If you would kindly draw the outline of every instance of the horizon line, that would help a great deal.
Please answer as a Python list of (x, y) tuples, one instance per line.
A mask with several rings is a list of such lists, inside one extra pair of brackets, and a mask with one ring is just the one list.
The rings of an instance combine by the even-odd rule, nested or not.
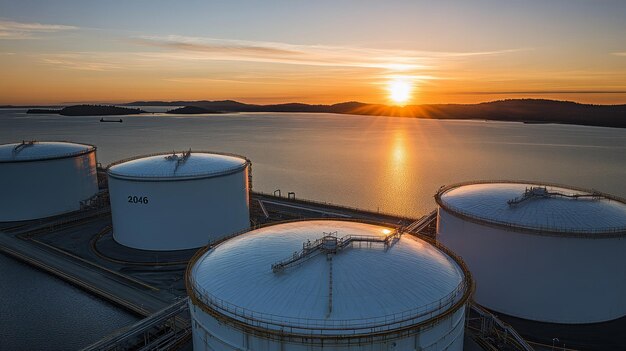
[[(139, 100), (112, 102), (110, 101), (71, 101), (55, 103), (2, 104), (0, 106), (5, 108), (10, 107), (34, 107), (41, 106), (45, 107), (50, 106), (85, 105), (93, 104), (96, 105), (123, 105), (141, 102), (154, 102), (165, 103), (182, 102), (186, 103), (201, 102), (225, 102), (229, 101), (247, 105), (266, 106), (298, 104), (313, 106), (330, 106), (348, 103), (358, 103), (366, 105), (375, 105), (396, 108), (405, 108), (415, 106), (440, 105), (474, 105), (511, 100), (537, 100), (573, 103), (583, 105), (608, 106), (615, 106), (626, 105), (626, 101), (619, 103), (608, 104), (592, 103), (588, 103), (572, 100), (565, 100), (534, 97), (521, 97), (517, 98), (513, 97), (492, 100), (488, 100), (470, 103), (457, 103), (453, 102), (410, 104), (402, 105), (378, 103), (371, 103), (354, 100), (343, 101), (331, 103), (308, 103), (293, 101), (263, 104), (259, 103), (251, 103), (233, 99), (225, 99), (211, 100), (207, 99), (195, 100), (184, 100), (180, 99), (164, 100)], [(494, 93), (485, 92), (475, 94), (480, 95), (488, 95), (490, 94), (497, 95), (500, 93)], [(614, 92), (603, 92), (606, 93), (622, 93), (626, 94), (626, 91), (618, 91)], [(524, 94), (524, 92), (519, 92), (519, 94)]]

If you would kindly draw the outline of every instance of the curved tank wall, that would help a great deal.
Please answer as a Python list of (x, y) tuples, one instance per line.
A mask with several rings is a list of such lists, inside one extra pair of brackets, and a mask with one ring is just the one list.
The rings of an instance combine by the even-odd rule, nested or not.
[(626, 238), (626, 205), (619, 199), (595, 192), (547, 185), (547, 190), (556, 194), (585, 194), (589, 197), (568, 198), (558, 195), (551, 197), (537, 196), (507, 205), (506, 199), (519, 201), (525, 188), (544, 185), (531, 183), (494, 183), (490, 184), (469, 184), (449, 187), (440, 191), (436, 197), (438, 204), (437, 240), (464, 258), (476, 282), (475, 302), (498, 312), (521, 318), (544, 322), (577, 324), (609, 321), (626, 315)]
[[(371, 224), (332, 220), (294, 221), (270, 226), (246, 233), (199, 252), (191, 261), (186, 275), (192, 321), (194, 350), (415, 350), (463, 350), (465, 305), (471, 293), (471, 278), (461, 263), (436, 247), (421, 239), (406, 234), (389, 241), (388, 245), (378, 242), (353, 242), (336, 251), (316, 251), (321, 238), (335, 237), (338, 242), (347, 242), (347, 238), (384, 238), (394, 233), (393, 229)], [(311, 254), (285, 268), (275, 269), (275, 263), (305, 251)]]
[(121, 244), (133, 248), (148, 250), (180, 250), (200, 247), (233, 233), (249, 228), (249, 162), (245, 159), (237, 159), (234, 168), (223, 167), (219, 164), (212, 164), (213, 154), (193, 152), (190, 156), (188, 164), (179, 166), (175, 172), (169, 168), (172, 164), (161, 155), (124, 162), (109, 168), (108, 177), (112, 214), (114, 239)]
[(193, 346), (194, 351), (237, 351), (241, 350), (260, 351), (280, 351), (284, 350), (295, 351), (346, 351), (350, 350), (361, 351), (393, 351), (416, 350), (433, 351), (438, 350), (463, 351), (465, 309), (459, 309), (435, 324), (395, 334), (391, 333), (376, 337), (360, 339), (344, 337), (321, 339), (315, 337), (307, 338), (303, 336), (296, 338), (286, 336), (282, 338), (269, 336), (260, 331), (238, 329), (210, 316), (199, 307), (192, 304), (190, 308), (192, 320)]
[[(77, 144), (66, 142), (32, 142), (28, 144), (8, 144), (0, 145), (0, 200), (0, 222), (29, 220), (53, 216), (81, 209), (81, 202), (90, 198), (98, 192), (96, 165), (96, 147), (89, 145)], [(13, 151), (20, 145), (27, 145), (19, 148), (17, 153)]]

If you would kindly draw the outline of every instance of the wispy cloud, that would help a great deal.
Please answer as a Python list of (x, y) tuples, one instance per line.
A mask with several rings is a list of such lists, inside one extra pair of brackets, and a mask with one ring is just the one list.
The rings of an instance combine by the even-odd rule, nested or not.
[(626, 52), (613, 52), (612, 55), (619, 56), (626, 56)]
[(182, 78), (167, 78), (162, 80), (169, 82), (190, 84), (207, 83), (224, 83), (247, 84), (251, 84), (256, 85), (260, 84), (269, 85), (280, 85), (285, 83), (282, 81), (278, 81), (274, 79), (264, 81), (257, 79), (251, 79), (247, 80), (243, 79), (221, 79), (217, 78), (195, 77), (184, 77)]
[(120, 69), (125, 67), (121, 64), (112, 59), (117, 55), (91, 53), (91, 52), (79, 53), (70, 53), (48, 54), (41, 55), (40, 58), (42, 63), (54, 66), (61, 69), (66, 69), (88, 71), (108, 71)]
[(0, 39), (35, 39), (37, 38), (36, 34), (43, 33), (50, 33), (78, 29), (78, 27), (66, 25), (52, 24), (30, 23), (0, 20)]
[[(69, 52), (36, 55), (37, 61), (58, 70), (70, 70), (98, 72), (120, 71), (152, 77), (178, 84), (228, 84), (269, 85), (300, 84), (304, 82), (332, 87), (377, 84), (399, 77), (416, 82), (423, 82), (449, 78), (444, 74), (446, 64), (458, 66), (459, 61), (474, 61), (481, 57), (510, 54), (524, 49), (513, 49), (477, 52), (437, 52), (341, 46), (315, 45), (299, 45), (274, 42), (234, 40), (177, 36), (144, 36), (130, 38), (131, 42), (140, 45), (141, 51)], [(238, 62), (248, 62), (252, 64), (244, 66)]]
[(197, 60), (220, 60), (243, 61), (322, 66), (376, 68), (392, 71), (411, 71), (428, 69), (437, 61), (443, 58), (453, 58), (474, 56), (497, 55), (519, 51), (523, 49), (512, 49), (496, 51), (474, 52), (433, 52), (406, 50), (380, 49), (321, 45), (298, 45), (274, 42), (234, 40), (171, 35), (167, 36), (143, 36), (134, 38), (133, 42), (145, 46), (161, 48), (167, 52), (154, 52), (149, 55), (163, 58)]

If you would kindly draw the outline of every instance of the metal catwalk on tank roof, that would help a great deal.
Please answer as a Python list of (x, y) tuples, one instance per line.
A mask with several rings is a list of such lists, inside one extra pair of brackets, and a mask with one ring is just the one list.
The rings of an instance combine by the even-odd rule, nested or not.
[(619, 199), (593, 191), (586, 191), (556, 186), (528, 183), (506, 183), (482, 183), (461, 185), (442, 190), (437, 194), (440, 205), (453, 212), (457, 212), (463, 215), (487, 222), (531, 229), (568, 233), (579, 233), (626, 232), (626, 204)]
[(250, 227), (249, 205), (250, 175), (251, 162), (244, 157), (228, 154), (187, 150), (183, 152), (162, 153), (136, 157), (116, 162), (107, 167), (108, 180), (113, 224), (113, 237), (118, 243), (136, 249), (166, 251), (191, 249), (203, 246), (210, 242)]
[(90, 152), (95, 150), (95, 146), (91, 145), (74, 143), (62, 141), (23, 141), (19, 143), (0, 144), (0, 162), (12, 162), (29, 161), (62, 158), (76, 156)]
[(92, 200), (98, 192), (96, 149), (94, 145), (72, 143), (63, 141), (23, 141), (21, 142), (0, 145), (0, 222), (8, 222), (43, 218), (79, 210), (84, 205)]
[(109, 166), (108, 172), (112, 177), (127, 178), (139, 178), (146, 180), (151, 178), (158, 179), (184, 179), (209, 177), (227, 174), (238, 171), (246, 167), (249, 162), (246, 158), (236, 155), (195, 151), (190, 151), (179, 153), (163, 153), (154, 155), (142, 156), (116, 162)]
[(438, 205), (437, 240), (462, 257), (469, 267), (477, 283), (474, 301), (497, 312), (529, 320), (565, 324), (586, 324), (610, 321), (626, 315), (626, 279), (626, 266), (624, 253), (626, 249), (626, 204), (622, 198), (592, 190), (534, 182), (484, 181), (457, 184), (441, 188), (435, 196)]
[[(420, 319), (425, 320), (443, 312), (462, 297), (467, 286), (463, 271), (454, 260), (427, 242), (408, 235), (399, 237), (391, 246), (383, 242), (393, 229), (360, 223), (337, 221), (311, 221), (290, 223), (267, 227), (236, 237), (218, 245), (196, 261), (192, 269), (193, 288), (203, 302), (220, 310), (238, 310), (268, 321), (267, 328), (278, 328), (282, 325), (309, 327), (323, 333), (346, 333), (345, 328), (366, 329), (386, 328), (393, 322), (411, 324)], [(314, 242), (330, 229), (341, 236), (376, 238), (380, 241), (356, 241), (330, 257), (326, 254), (313, 255), (297, 266), (279, 270), (275, 269), (275, 264), (296, 253), (308, 242)], [(328, 313), (329, 295), (329, 284), (332, 284), (332, 313)], [(245, 323), (245, 317), (232, 314)]]

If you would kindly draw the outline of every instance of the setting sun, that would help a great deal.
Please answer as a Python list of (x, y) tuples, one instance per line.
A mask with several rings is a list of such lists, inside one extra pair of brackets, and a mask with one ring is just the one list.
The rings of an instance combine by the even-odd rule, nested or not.
[(397, 104), (404, 104), (410, 100), (412, 91), (412, 85), (408, 81), (400, 79), (395, 79), (388, 83), (389, 96), (390, 100)]

